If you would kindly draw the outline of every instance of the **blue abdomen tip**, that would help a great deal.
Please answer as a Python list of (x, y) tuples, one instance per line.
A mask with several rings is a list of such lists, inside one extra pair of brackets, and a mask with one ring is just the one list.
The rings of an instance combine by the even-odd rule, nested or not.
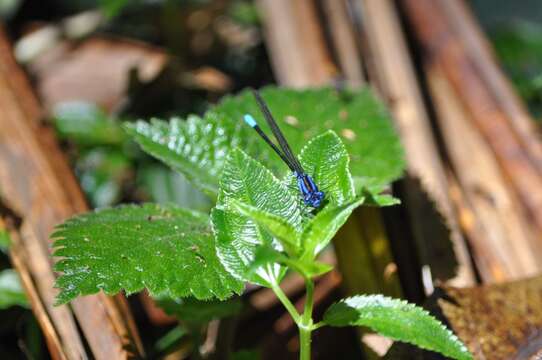
[(254, 128), (257, 124), (253, 117), (251, 115), (247, 114), (244, 115), (244, 120), (249, 126)]

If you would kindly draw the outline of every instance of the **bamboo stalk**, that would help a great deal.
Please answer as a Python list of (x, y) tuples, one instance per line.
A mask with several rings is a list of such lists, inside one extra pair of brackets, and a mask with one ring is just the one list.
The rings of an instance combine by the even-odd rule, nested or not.
[(317, 16), (313, 0), (258, 0), (258, 4), (261, 10), (263, 17), (266, 42), (277, 79), (282, 85), (294, 87), (304, 87), (329, 84), (330, 78), (336, 73), (336, 68), (327, 49)]
[[(142, 347), (125, 303), (116, 302), (115, 307), (106, 301), (106, 297), (102, 294), (80, 298), (72, 302), (73, 311), (93, 354), (87, 354), (79, 334), (75, 320), (68, 306), (55, 307), (53, 303), (56, 291), (53, 287), (55, 275), (52, 269), (49, 236), (54, 226), (73, 214), (88, 210), (84, 198), (70, 169), (61, 152), (55, 143), (51, 132), (38, 125), (41, 110), (24, 74), (13, 59), (10, 46), (2, 29), (0, 27), (0, 129), (0, 186), (3, 202), (21, 217), (22, 222), (19, 231), (21, 247), (32, 257), (20, 257), (21, 262), (19, 268), (24, 267), (31, 276), (41, 303), (58, 333), (59, 341), (67, 359), (85, 359), (91, 357), (99, 359), (127, 358), (142, 353)], [(122, 320), (116, 315), (120, 310)], [(44, 316), (35, 310), (37, 316)]]
[(526, 148), (526, 141), (517, 131), (517, 125), (513, 125), (510, 115), (504, 110), (499, 98), (491, 89), (491, 84), (486, 81), (483, 68), (484, 63), (477, 60), (477, 52), (468, 48), (467, 43), (460, 35), (463, 30), (456, 29), (445, 0), (402, 0), (408, 18), (415, 30), (419, 43), (423, 50), (426, 62), (439, 67), (456, 92), (461, 95), (461, 102), (470, 115), (472, 120), (494, 153), (500, 167), (519, 198), (540, 235), (542, 231), (542, 192), (535, 189), (542, 189), (542, 172), (535, 157), (537, 151)]
[[(443, 164), (438, 154), (438, 150), (432, 134), (431, 124), (423, 101), (398, 17), (392, 1), (388, 0), (360, 0), (359, 4), (371, 57), (373, 57), (374, 71), (373, 77), (387, 102), (392, 113), (406, 152), (409, 173), (420, 180), (424, 189), (435, 203), (438, 209), (444, 216), (450, 229), (454, 252), (458, 262), (457, 276), (450, 282), (458, 286), (473, 285), (475, 279), (466, 243), (457, 224), (457, 220), (448, 195), (448, 185)], [(410, 189), (407, 193), (406, 203), (415, 224), (422, 223), (427, 214), (417, 210), (415, 196), (408, 196), (416, 189)], [(439, 239), (421, 239), (421, 243), (430, 244)], [(421, 260), (427, 262), (440, 261), (433, 256)]]
[(0, 230), (6, 231), (10, 237), (10, 248), (9, 253), (11, 261), (20, 278), (23, 287), (33, 310), (37, 321), (43, 332), (50, 355), (54, 359), (67, 359), (68, 355), (61, 344), (60, 335), (55, 327), (51, 318), (47, 312), (43, 303), (40, 298), (37, 288), (32, 279), (32, 276), (28, 270), (24, 259), (29, 258), (23, 247), (18, 233), (13, 229), (8, 228), (5, 223), (4, 219), (0, 218)]
[(462, 189), (473, 213), (469, 221), (463, 224), (463, 228), (467, 234), (481, 231), (484, 236), (473, 235), (471, 243), (475, 252), (475, 259), (482, 277), (485, 282), (510, 280), (536, 274), (541, 269), (540, 258), (542, 250), (537, 244), (536, 236), (526, 218), (522, 216), (521, 205), (503, 177), (497, 162), (489, 146), (473, 124), (468, 114), (462, 106), (460, 98), (454, 91), (444, 75), (437, 67), (426, 67), (430, 91), (437, 111), (437, 118), (449, 154)]
[(498, 103), (507, 114), (510, 121), (524, 147), (538, 167), (539, 171), (542, 171), (542, 142), (540, 141), (541, 129), (532, 118), (510, 82), (501, 69), (498, 64), (490, 44), (480, 28), (468, 6), (464, 1), (441, 1), (444, 10), (467, 49), (469, 54), (473, 54), (472, 59), (484, 80), (488, 85), (487, 89), (492, 92)]
[(364, 85), (365, 81), (363, 71), (363, 64), (356, 43), (354, 30), (352, 25), (348, 20), (349, 18), (346, 0), (322, 0), (323, 7), (331, 34), (332, 42), (332, 46), (336, 54), (337, 60), (340, 65), (341, 72), (348, 81), (349, 85), (355, 88)]

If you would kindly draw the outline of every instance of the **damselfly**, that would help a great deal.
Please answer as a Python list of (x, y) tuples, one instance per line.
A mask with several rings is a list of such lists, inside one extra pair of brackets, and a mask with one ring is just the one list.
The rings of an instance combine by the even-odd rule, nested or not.
[(321, 204), (325, 196), (323, 192), (319, 190), (310, 175), (305, 172), (299, 161), (292, 151), (285, 138), (273, 117), (268, 107), (260, 95), (257, 90), (252, 90), (257, 103), (274, 135), (281, 149), (276, 146), (262, 130), (250, 114), (244, 114), (244, 121), (256, 131), (271, 147), (286, 164), (294, 174), (297, 180), (298, 186), (306, 205), (318, 208)]

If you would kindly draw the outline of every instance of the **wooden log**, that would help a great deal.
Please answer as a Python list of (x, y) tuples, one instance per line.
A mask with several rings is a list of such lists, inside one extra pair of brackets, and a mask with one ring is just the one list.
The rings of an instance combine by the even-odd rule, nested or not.
[(398, 3), (403, 5), (409, 21), (414, 28), (419, 43), (424, 53), (426, 63), (438, 66), (460, 96), (461, 102), (470, 115), (472, 120), (494, 153), (500, 167), (524, 206), (528, 215), (537, 229), (540, 237), (542, 230), (542, 174), (536, 149), (529, 147), (527, 143), (532, 143), (532, 134), (525, 140), (526, 129), (520, 134), (509, 113), (500, 101), (504, 94), (495, 94), (492, 89), (492, 82), (488, 82), (483, 67), (489, 65), (477, 59), (478, 51), (474, 51), (467, 46), (467, 41), (460, 35), (465, 29), (460, 30), (452, 15), (448, 10), (447, 0), (402, 0)]
[[(11, 222), (7, 214), (3, 214), (0, 218), (0, 230), (9, 234), (10, 240), (10, 246), (9, 255), (14, 268), (18, 273), (20, 280), (30, 303), (36, 319), (41, 328), (50, 354), (53, 359), (68, 359), (67, 351), (63, 347), (61, 343), (61, 337), (59, 331), (55, 327), (51, 318), (47, 312), (36, 287), (25, 261), (29, 256), (22, 244), (19, 234), (12, 226), (7, 227), (6, 222)], [(78, 337), (75, 337), (78, 347), (81, 345)]]
[(488, 87), (502, 108), (507, 114), (509, 119), (525, 149), (531, 156), (539, 170), (542, 169), (542, 142), (540, 141), (541, 129), (528, 112), (525, 105), (500, 67), (492, 48), (465, 1), (443, 1), (441, 4), (458, 34), (467, 48), (469, 53), (473, 55), (472, 59)]
[[(457, 219), (448, 195), (448, 184), (443, 163), (433, 136), (430, 121), (421, 94), (396, 9), (391, 0), (359, 0), (357, 8), (360, 12), (370, 52), (368, 56), (372, 57), (372, 77), (387, 103), (401, 137), (405, 149), (409, 173), (420, 180), (423, 187), (445, 218), (450, 230), (455, 256), (458, 262), (457, 275), (450, 282), (458, 286), (471, 285), (476, 282), (466, 243), (457, 224)], [(416, 205), (417, 200), (415, 196), (409, 196), (417, 191), (406, 184), (406, 205), (409, 210), (413, 225), (423, 224), (427, 215), (424, 208)], [(440, 239), (419, 239), (417, 243), (429, 245)], [(438, 261), (433, 255), (428, 259), (420, 259), (424, 262)], [(420, 237), (424, 232), (418, 231)]]
[(280, 84), (293, 87), (304, 87), (329, 84), (330, 79), (336, 72), (336, 67), (333, 63), (325, 42), (314, 4), (312, 0), (258, 0), (258, 4), (261, 10), (263, 17), (266, 44), (269, 50), (274, 71)]
[(363, 63), (359, 53), (354, 31), (353, 24), (349, 22), (348, 9), (346, 0), (323, 0), (322, 4), (331, 37), (331, 45), (336, 55), (337, 61), (340, 66), (341, 72), (347, 80), (349, 85), (355, 88), (364, 85), (365, 81), (363, 71)]
[(438, 123), (442, 132), (445, 145), (459, 182), (461, 190), (469, 205), (469, 210), (472, 214), (462, 223), (463, 229), (471, 240), (475, 261), (482, 278), (486, 282), (504, 281), (536, 274), (542, 269), (542, 265), (539, 260), (542, 255), (542, 246), (538, 241), (529, 220), (524, 217), (518, 199), (510, 188), (500, 169), (492, 151), (472, 122), (469, 114), (462, 105), (461, 96), (454, 91), (444, 74), (436, 67), (426, 66), (430, 94), (436, 109)]
[[(29, 257), (19, 256), (18, 268), (24, 268), (32, 278), (39, 299), (58, 334), (58, 342), (66, 359), (122, 359), (143, 354), (142, 346), (126, 303), (117, 298), (112, 302), (103, 294), (80, 298), (72, 302), (73, 314), (68, 306), (55, 307), (53, 303), (57, 290), (53, 289), (55, 275), (52, 269), (49, 235), (55, 225), (76, 213), (88, 211), (84, 198), (70, 169), (55, 141), (52, 132), (39, 124), (41, 109), (22, 70), (16, 64), (4, 31), (0, 27), (0, 129), (0, 188), (2, 202), (22, 219), (18, 231), (22, 253), (33, 254)], [(92, 353), (86, 352), (73, 315), (74, 313)], [(37, 316), (44, 317), (35, 310)]]

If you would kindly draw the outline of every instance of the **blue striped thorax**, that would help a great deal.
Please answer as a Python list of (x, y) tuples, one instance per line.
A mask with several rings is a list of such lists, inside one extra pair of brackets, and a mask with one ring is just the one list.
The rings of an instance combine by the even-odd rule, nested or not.
[(302, 193), (303, 199), (306, 205), (318, 208), (321, 204), (325, 196), (323, 192), (320, 191), (310, 176), (306, 174), (295, 173), (297, 180), (300, 192)]

